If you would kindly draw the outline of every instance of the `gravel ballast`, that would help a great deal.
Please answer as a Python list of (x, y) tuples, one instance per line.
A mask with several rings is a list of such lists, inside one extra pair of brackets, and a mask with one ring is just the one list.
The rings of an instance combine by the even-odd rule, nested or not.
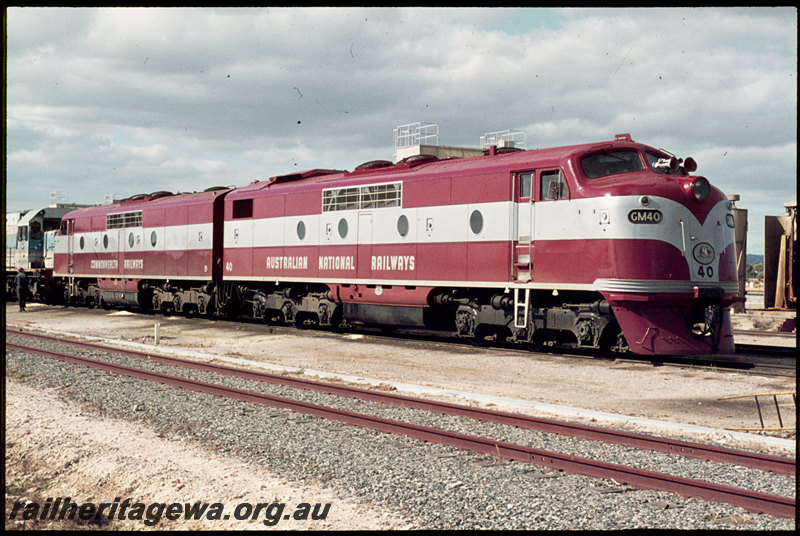
[[(28, 387), (55, 389), (62, 396), (92, 406), (101, 414), (142, 422), (163, 434), (178, 436), (219, 452), (231, 454), (254, 467), (294, 481), (320, 485), (392, 511), (412, 528), (572, 530), (597, 529), (603, 530), (640, 528), (777, 530), (794, 528), (794, 521), (753, 514), (732, 506), (681, 498), (666, 493), (634, 489), (614, 483), (551, 471), (539, 466), (514, 463), (404, 437), (388, 435), (294, 413), (185, 391), (10, 351), (6, 365), (12, 376), (23, 376)], [(785, 496), (795, 496), (795, 479), (753, 470), (540, 433), (353, 400), (152, 363), (116, 355), (114, 362), (324, 405), (481, 436), (688, 477)]]

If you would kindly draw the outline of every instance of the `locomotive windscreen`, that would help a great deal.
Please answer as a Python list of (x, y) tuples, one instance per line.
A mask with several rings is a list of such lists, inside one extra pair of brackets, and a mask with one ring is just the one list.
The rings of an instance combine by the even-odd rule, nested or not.
[(582, 158), (581, 162), (584, 173), (588, 178), (598, 178), (610, 175), (624, 173), (642, 171), (645, 169), (642, 161), (637, 151), (629, 150), (621, 150), (623, 151), (604, 152), (596, 153)]

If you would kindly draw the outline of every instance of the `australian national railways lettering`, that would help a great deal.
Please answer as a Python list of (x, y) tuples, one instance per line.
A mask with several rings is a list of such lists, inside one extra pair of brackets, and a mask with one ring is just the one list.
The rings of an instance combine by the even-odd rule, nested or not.
[[(378, 255), (371, 257), (370, 270), (375, 271), (415, 271), (415, 255)], [(266, 256), (265, 267), (269, 270), (308, 270), (308, 256)], [(318, 261), (318, 270), (351, 271), (356, 270), (355, 257), (348, 255), (335, 255), (333, 256), (319, 256)], [(91, 261), (91, 268), (97, 270), (118, 270), (118, 259), (96, 259)], [(123, 266), (125, 270), (143, 270), (144, 259), (124, 259)]]
[(415, 268), (415, 256), (384, 255), (379, 256), (371, 256), (371, 270), (376, 271), (380, 270), (393, 271), (413, 271)]
[[(415, 255), (379, 255), (371, 257), (371, 263), (370, 267), (372, 271), (415, 271)], [(270, 270), (308, 270), (308, 256), (267, 256), (266, 261), (266, 268)], [(318, 256), (318, 269), (334, 271), (352, 271), (356, 269), (355, 257), (347, 255)]]
[(351, 256), (321, 256), (319, 259), (319, 270), (355, 270), (354, 258)]
[(307, 270), (307, 256), (268, 256), (266, 259), (266, 268), (269, 269), (279, 270), (283, 269), (300, 270)]

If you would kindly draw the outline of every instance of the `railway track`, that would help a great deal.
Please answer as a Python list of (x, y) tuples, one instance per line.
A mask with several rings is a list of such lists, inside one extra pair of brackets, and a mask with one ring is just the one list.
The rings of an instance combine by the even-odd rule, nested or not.
[[(346, 333), (353, 332), (379, 340), (417, 342), (444, 345), (450, 348), (472, 348), (476, 346), (527, 357), (545, 354), (562, 357), (645, 363), (649, 363), (655, 366), (688, 366), (696, 368), (706, 368), (721, 372), (745, 372), (765, 376), (788, 377), (796, 377), (796, 345), (791, 346), (797, 336), (792, 333), (775, 333), (770, 335), (787, 341), (778, 346), (760, 343), (736, 344), (735, 354), (712, 356), (642, 356), (628, 353), (599, 356), (596, 352), (564, 348), (546, 348), (533, 352), (518, 345), (495, 341), (489, 341), (479, 344), (472, 340), (455, 338), (447, 334), (419, 329), (408, 329), (402, 328), (386, 330), (364, 326), (350, 327)], [(215, 319), (219, 323), (233, 322), (237, 326), (247, 326), (251, 329), (264, 329), (262, 323), (244, 318), (232, 319)], [(270, 324), (269, 329), (271, 333), (290, 334), (298, 334), (298, 328), (290, 325)], [(756, 336), (764, 333), (748, 331), (735, 331), (734, 336), (738, 334), (745, 336), (751, 341)], [(327, 334), (333, 333), (328, 329), (319, 329), (318, 333)], [(151, 317), (154, 315), (138, 312), (133, 312), (144, 317)]]
[[(597, 352), (574, 350), (563, 348), (543, 349), (533, 352), (511, 344), (497, 342), (479, 346), (485, 348), (515, 354), (525, 357), (544, 354), (568, 358), (606, 360), (610, 362), (620, 361), (650, 364), (657, 366), (674, 366), (712, 369), (721, 372), (745, 372), (765, 376), (796, 377), (796, 348), (748, 344), (736, 344), (736, 354), (712, 356), (645, 356), (633, 354), (616, 354), (605, 356), (598, 356)], [(388, 334), (366, 329), (362, 332), (369, 336), (385, 339), (407, 341), (415, 341), (447, 345), (451, 347), (473, 348), (475, 344), (464, 340), (416, 330), (396, 330)]]
[[(413, 341), (445, 345), (449, 347), (472, 348), (476, 346), (519, 355), (525, 357), (542, 354), (573, 358), (617, 360), (652, 364), (656, 366), (691, 366), (697, 368), (708, 368), (717, 371), (746, 372), (765, 376), (792, 377), (796, 376), (796, 347), (788, 346), (774, 346), (767, 344), (736, 344), (735, 353), (729, 355), (647, 356), (628, 353), (621, 354), (599, 355), (596, 351), (565, 348), (545, 348), (535, 351), (528, 350), (516, 344), (511, 344), (500, 341), (488, 341), (478, 344), (473, 340), (452, 337), (446, 334), (418, 329), (405, 329), (381, 330), (369, 327), (357, 327), (355, 331), (370, 337), (387, 340)], [(291, 326), (271, 325), (269, 329), (276, 330), (286, 329), (288, 333), (295, 333), (297, 328)], [(794, 340), (795, 334), (775, 334), (789, 342)], [(747, 332), (751, 339), (755, 332)]]
[(7, 333), (55, 343), (63, 343), (82, 348), (120, 354), (167, 364), (233, 376), (300, 389), (305, 389), (403, 407), (423, 410), (523, 428), (657, 451), (671, 453), (704, 460), (735, 464), (773, 472), (780, 474), (795, 475), (796, 463), (792, 459), (706, 445), (691, 442), (667, 439), (599, 427), (587, 426), (559, 421), (416, 398), (386, 392), (252, 371), (144, 352), (122, 349), (99, 344), (70, 341), (46, 335), (10, 330)]
[[(794, 518), (795, 499), (756, 492), (597, 461), (475, 436), (471, 436), (322, 406), (218, 385), (19, 344), (7, 343), (7, 349), (30, 353), (181, 388), (294, 411), (394, 434), (410, 436), (427, 442), (444, 444), (519, 462), (532, 463), (566, 472), (607, 479), (638, 488), (661, 490), (709, 501), (733, 504), (755, 512), (763, 512), (777, 517)], [(743, 465), (781, 474), (795, 474), (796, 460), (664, 439), (585, 426), (580, 426), (510, 414), (422, 400), (386, 393), (267, 374), (139, 352), (45, 337), (47, 341), (78, 346), (95, 351), (122, 354), (165, 364), (192, 368), (297, 388), (322, 391), (326, 393), (480, 420), (603, 441), (704, 459)], [(17, 333), (7, 332), (31, 337), (31, 333)]]

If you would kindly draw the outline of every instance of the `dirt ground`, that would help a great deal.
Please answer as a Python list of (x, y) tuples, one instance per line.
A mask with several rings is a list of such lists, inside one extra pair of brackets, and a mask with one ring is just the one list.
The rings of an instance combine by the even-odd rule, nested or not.
[[(796, 378), (765, 377), (690, 367), (656, 366), (648, 363), (620, 360), (616, 362), (476, 348), (357, 333), (341, 334), (309, 330), (296, 330), (252, 324), (173, 317), (138, 315), (126, 312), (50, 307), (32, 303), (24, 314), (17, 311), (16, 304), (6, 304), (7, 326), (50, 330), (149, 345), (154, 344), (155, 324), (159, 323), (159, 350), (180, 349), (288, 366), (308, 376), (319, 370), (389, 383), (396, 382), (519, 399), (609, 413), (723, 429), (759, 426), (753, 399), (719, 400), (726, 396), (796, 390)], [(229, 497), (231, 502), (245, 502), (248, 497), (287, 502), (334, 502), (329, 518), (323, 523), (278, 524), (275, 528), (325, 529), (408, 528), (407, 522), (353, 500), (333, 497), (328, 489), (298, 488), (191, 445), (155, 437), (147, 430), (127, 422), (98, 419), (86, 410), (54, 399), (52, 393), (35, 392), (16, 380), (6, 381), (6, 479), (16, 487), (14, 497), (40, 494), (101, 499), (119, 495), (148, 497), (158, 501), (190, 501), (189, 497)], [(229, 528), (265, 529), (263, 523), (238, 521)], [(784, 421), (795, 422), (794, 407), (782, 407)], [(766, 425), (777, 426), (774, 415), (765, 410)], [(472, 403), (457, 393), (448, 397), (453, 402)], [(176, 453), (165, 466), (166, 452)], [(195, 528), (172, 523), (168, 528)], [(219, 523), (196, 528), (222, 528)], [(47, 482), (46, 491), (37, 489)]]
[(282, 519), (273, 527), (265, 526), (263, 516), (256, 520), (240, 521), (235, 520), (169, 521), (163, 519), (154, 528), (166, 530), (341, 530), (398, 529), (410, 528), (409, 524), (380, 509), (339, 497), (328, 489), (296, 485), (270, 475), (268, 471), (257, 471), (232, 457), (213, 453), (182, 441), (161, 437), (145, 427), (120, 420), (97, 417), (79, 406), (59, 400), (53, 393), (37, 391), (12, 380), (6, 382), (6, 529), (36, 528), (140, 530), (150, 528), (141, 521), (115, 519), (111, 525), (84, 526), (68, 523), (59, 525), (22, 521), (22, 509), (15, 520), (9, 520), (9, 510), (15, 502), (30, 500), (44, 506), (48, 498), (69, 497), (76, 503), (108, 503), (119, 497), (145, 503), (193, 503), (197, 501), (223, 504), (229, 514), (241, 503), (284, 503), (288, 513), (301, 503), (332, 503), (325, 521)]

